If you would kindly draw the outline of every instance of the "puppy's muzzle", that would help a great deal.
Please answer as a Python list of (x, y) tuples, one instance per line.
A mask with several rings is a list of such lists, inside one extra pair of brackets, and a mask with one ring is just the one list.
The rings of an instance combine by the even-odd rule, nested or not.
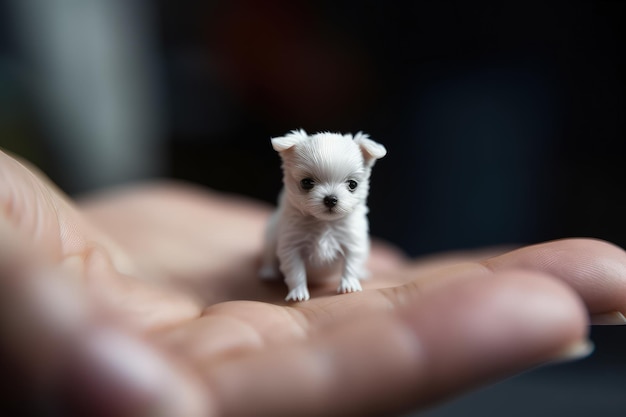
[(334, 208), (337, 204), (338, 202), (338, 198), (334, 195), (329, 195), (325, 197), (323, 201), (325, 206), (330, 209)]

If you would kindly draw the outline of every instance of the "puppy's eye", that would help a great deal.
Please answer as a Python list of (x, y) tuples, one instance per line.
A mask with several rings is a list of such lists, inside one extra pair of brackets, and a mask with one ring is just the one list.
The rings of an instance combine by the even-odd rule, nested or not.
[(307, 191), (313, 189), (313, 188), (315, 184), (313, 179), (309, 178), (305, 178), (300, 181), (301, 188)]
[(358, 184), (357, 182), (353, 180), (349, 180), (348, 182), (347, 180), (347, 184), (350, 191), (354, 191), (357, 188)]

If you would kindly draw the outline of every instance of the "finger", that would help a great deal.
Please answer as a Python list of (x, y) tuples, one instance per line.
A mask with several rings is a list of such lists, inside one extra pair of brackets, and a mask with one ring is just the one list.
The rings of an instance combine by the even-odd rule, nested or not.
[(386, 415), (433, 402), (466, 389), (568, 355), (589, 353), (586, 335), (586, 315), (579, 299), (568, 287), (541, 274), (517, 271), (492, 274), (480, 274), (441, 288), (398, 311), (366, 315), (325, 327), (306, 341), (273, 347), (258, 353), (251, 353), (220, 364), (209, 364), (203, 369), (219, 412), (228, 415), (286, 416), (353, 415), (359, 412), (371, 415)]
[(162, 183), (131, 187), (107, 192), (83, 201), (81, 207), (87, 218), (105, 230), (118, 242), (137, 264), (145, 277), (151, 281), (163, 281), (195, 295), (207, 305), (234, 299), (269, 300), (284, 300), (283, 288), (263, 284), (257, 277), (259, 257), (263, 243), (263, 234), (269, 211), (266, 206), (246, 200), (215, 194), (187, 185)]
[[(626, 308), (626, 253), (620, 248), (610, 243), (592, 239), (565, 239), (528, 246), (482, 260), (453, 256), (451, 260), (445, 257), (424, 263), (420, 261), (400, 272), (401, 278), (396, 278), (396, 282), (406, 282), (409, 276), (414, 280), (407, 285), (381, 290), (387, 297), (391, 297), (394, 305), (402, 302), (405, 291), (426, 294), (430, 287), (441, 285), (448, 280), (461, 279), (474, 271), (487, 270), (493, 272), (498, 272), (513, 269), (521, 269), (548, 274), (564, 282), (575, 290), (585, 302), (592, 319), (592, 324), (625, 324), (624, 315)], [(368, 305), (384, 305), (384, 300), (378, 300)], [(371, 298), (378, 298), (373, 292)]]
[(375, 272), (392, 270), (395, 268), (406, 265), (408, 258), (399, 248), (390, 243), (380, 239), (372, 239), (371, 246), (372, 244), (370, 257), (368, 261), (368, 266), (371, 271)]
[(484, 264), (496, 271), (515, 268), (545, 272), (562, 280), (575, 289), (585, 302), (590, 314), (607, 318), (613, 316), (615, 320), (612, 324), (619, 323), (619, 316), (626, 312), (626, 253), (620, 248), (607, 242), (589, 239), (566, 239), (525, 247), (485, 261)]
[(252, 201), (209, 192), (196, 187), (180, 183), (155, 183), (128, 187), (94, 195), (82, 201), (80, 207), (85, 216), (105, 230), (146, 270), (152, 275), (161, 273), (166, 279), (172, 275), (180, 281), (196, 278), (196, 271), (201, 270), (200, 278), (204, 286), (208, 276), (211, 280), (223, 266), (222, 262), (214, 269), (206, 262), (213, 256), (218, 259), (239, 263), (243, 257), (257, 257), (263, 241), (263, 232), (269, 212), (265, 206)]
[[(163, 412), (167, 415), (202, 415), (206, 410), (205, 397), (198, 395), (197, 384), (185, 370), (177, 366), (162, 352), (157, 351), (136, 334), (125, 328), (114, 316), (93, 309), (93, 299), (89, 299), (79, 286), (70, 285), (76, 280), (67, 279), (67, 272), (45, 266), (32, 250), (26, 251), (21, 237), (0, 217), (0, 360), (10, 364), (13, 371), (12, 377), (18, 378), (26, 391), (14, 392), (29, 403), (38, 402), (44, 414), (114, 416), (143, 415), (149, 412)], [(7, 373), (1, 373), (6, 387), (14, 386)]]
[[(177, 328), (175, 334), (165, 337), (177, 348), (187, 352), (189, 346), (194, 346), (192, 357), (218, 356), (233, 351), (259, 350), (259, 346), (274, 346), (302, 338), (303, 332), (322, 328), (333, 322), (351, 317), (360, 317), (384, 313), (420, 299), (428, 299), (432, 291), (456, 281), (462, 281), (476, 274), (497, 274), (516, 268), (522, 268), (544, 274), (551, 274), (573, 288), (592, 310), (592, 323), (623, 324), (623, 315), (611, 311), (624, 311), (622, 298), (626, 291), (626, 263), (623, 252), (612, 245), (592, 240), (558, 241), (529, 247), (491, 258), (483, 263), (474, 261), (455, 264), (445, 260), (437, 265), (417, 266), (401, 271), (413, 278), (413, 282), (403, 285), (336, 296), (314, 298), (310, 301), (290, 305), (286, 310), (276, 309), (269, 311), (265, 306), (243, 302), (219, 304), (208, 309), (201, 320)], [(238, 326), (230, 325), (231, 332), (225, 344), (224, 338), (210, 338), (206, 336), (215, 331), (222, 334), (223, 317), (236, 322)], [(604, 269), (593, 266), (596, 262), (614, 267)], [(583, 274), (591, 269), (595, 274)], [(602, 311), (609, 312), (598, 317)], [(369, 282), (378, 280), (376, 276)]]

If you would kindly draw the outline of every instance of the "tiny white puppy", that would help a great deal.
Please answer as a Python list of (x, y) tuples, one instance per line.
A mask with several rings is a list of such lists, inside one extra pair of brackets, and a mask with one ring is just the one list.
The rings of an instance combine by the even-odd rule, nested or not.
[(336, 272), (342, 273), (338, 293), (361, 291), (360, 279), (365, 278), (367, 274), (365, 264), (369, 255), (369, 236), (366, 199), (368, 195), (370, 174), (375, 161), (386, 155), (386, 148), (360, 132), (353, 136), (349, 134), (321, 133), (309, 135), (303, 130), (295, 130), (282, 137), (272, 138), (271, 143), (282, 159), (284, 187), (279, 198), (279, 206), (269, 221), (262, 267), (259, 273), (261, 278), (268, 279), (278, 277), (281, 271), (289, 291), (286, 300), (303, 301), (310, 298), (306, 280), (324, 279)]

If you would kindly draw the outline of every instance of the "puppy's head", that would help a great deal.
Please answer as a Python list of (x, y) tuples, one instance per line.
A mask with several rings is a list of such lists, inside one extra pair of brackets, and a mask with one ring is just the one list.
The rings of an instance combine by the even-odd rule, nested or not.
[(383, 157), (386, 153), (385, 147), (375, 142), (360, 132), (353, 136), (349, 134), (321, 133), (309, 135), (303, 130), (296, 130), (282, 137), (272, 138), (272, 146), (280, 155), (283, 161), (284, 183), (289, 202), (303, 213), (324, 220), (338, 219), (350, 213), (358, 206), (365, 203), (368, 194), (370, 173), (375, 161)]

